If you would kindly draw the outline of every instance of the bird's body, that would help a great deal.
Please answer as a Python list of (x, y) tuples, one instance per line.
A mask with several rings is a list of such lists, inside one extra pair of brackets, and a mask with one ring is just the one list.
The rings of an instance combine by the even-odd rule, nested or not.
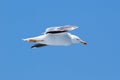
[(77, 28), (76, 26), (64, 26), (60, 27), (57, 27), (47, 28), (44, 34), (43, 35), (31, 38), (22, 39), (25, 41), (31, 42), (35, 42), (38, 44), (33, 45), (32, 48), (45, 46), (49, 45), (62, 46), (66, 46), (70, 45), (74, 43), (79, 43), (86, 44), (86, 42), (82, 40), (78, 37), (69, 33), (68, 32), (68, 31), (73, 30)]
[(70, 45), (72, 42), (70, 35), (67, 33), (61, 33), (57, 34), (48, 34), (40, 36), (33, 38), (31, 39), (37, 39), (35, 40), (39, 39), (41, 41), (36, 42), (38, 43), (50, 45)]

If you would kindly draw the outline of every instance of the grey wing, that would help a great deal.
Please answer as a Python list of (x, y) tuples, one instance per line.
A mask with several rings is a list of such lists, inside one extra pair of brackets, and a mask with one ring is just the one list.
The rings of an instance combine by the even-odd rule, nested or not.
[(78, 28), (77, 26), (68, 25), (64, 26), (52, 27), (46, 29), (45, 34), (48, 33), (60, 33), (70, 31), (75, 29)]

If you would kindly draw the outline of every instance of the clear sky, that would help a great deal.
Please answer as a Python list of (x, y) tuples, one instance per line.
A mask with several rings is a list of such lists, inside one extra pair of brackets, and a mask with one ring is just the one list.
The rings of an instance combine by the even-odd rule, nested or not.
[[(120, 9), (119, 0), (1, 0), (0, 3), (0, 60), (0, 80), (120, 80), (120, 48), (119, 44), (120, 38), (119, 33), (120, 35)], [(80, 44), (76, 44), (66, 47), (56, 46), (58, 47), (52, 46), (35, 49), (30, 48), (33, 44), (22, 41), (23, 38), (31, 37), (41, 35), (47, 27), (56, 26), (60, 25), (76, 25), (80, 27), (76, 30), (70, 32), (80, 37), (84, 40), (88, 42), (88, 45), (86, 46)]]

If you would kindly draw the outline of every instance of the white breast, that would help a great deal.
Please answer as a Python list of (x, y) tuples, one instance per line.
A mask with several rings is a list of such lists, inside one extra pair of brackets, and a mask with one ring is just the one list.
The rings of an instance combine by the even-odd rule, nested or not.
[(70, 45), (72, 43), (71, 39), (67, 33), (60, 33), (58, 34), (47, 34), (46, 39), (45, 37), (44, 43), (48, 44), (49, 45)]

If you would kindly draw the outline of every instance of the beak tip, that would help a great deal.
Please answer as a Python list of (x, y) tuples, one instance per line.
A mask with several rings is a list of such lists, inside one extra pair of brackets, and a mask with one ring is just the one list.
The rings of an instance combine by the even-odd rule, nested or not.
[(87, 45), (87, 42), (80, 42), (84, 45)]

